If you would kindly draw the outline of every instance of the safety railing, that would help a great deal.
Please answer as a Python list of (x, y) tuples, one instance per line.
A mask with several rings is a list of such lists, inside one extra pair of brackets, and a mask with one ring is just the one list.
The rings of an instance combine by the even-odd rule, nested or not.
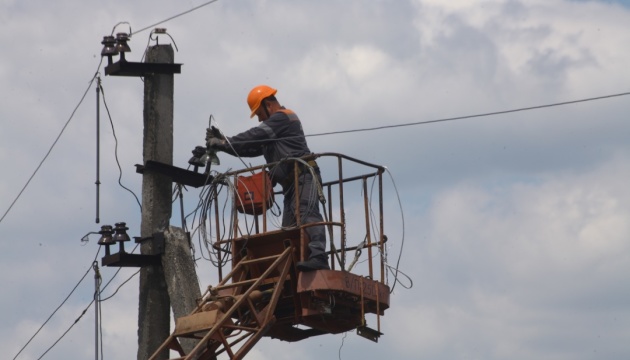
[[(236, 252), (243, 247), (236, 244), (253, 237), (264, 238), (266, 234), (277, 237), (285, 233), (289, 236), (299, 236), (299, 260), (308, 258), (308, 236), (305, 230), (311, 226), (325, 226), (327, 235), (327, 250), (331, 260), (330, 265), (332, 270), (349, 271), (385, 283), (386, 247), (387, 238), (384, 233), (383, 177), (384, 167), (336, 153), (320, 153), (297, 158), (288, 158), (276, 163), (262, 165), (228, 172), (216, 176), (210, 187), (213, 209), (213, 234), (211, 243), (216, 255), (220, 279), (224, 272), (223, 268), (239, 257)], [(305, 170), (317, 175), (316, 166), (321, 174), (321, 183), (307, 200), (318, 202), (323, 221), (303, 224), (298, 195), (294, 199), (296, 225), (282, 227), (282, 205), (278, 205), (279, 200), (286, 201), (282, 190), (273, 191), (271, 181), (264, 180), (245, 184), (242, 178), (256, 174), (262, 179), (282, 166), (286, 168), (288, 163), (288, 169), (293, 169), (292, 179), (284, 187), (295, 186), (295, 193), (301, 192), (299, 178)], [(265, 197), (273, 193), (272, 202)]]

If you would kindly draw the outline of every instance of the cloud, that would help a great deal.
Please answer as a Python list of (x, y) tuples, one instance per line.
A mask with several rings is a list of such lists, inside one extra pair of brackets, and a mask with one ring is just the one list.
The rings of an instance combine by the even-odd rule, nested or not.
[[(399, 187), (407, 228), (401, 269), (415, 281), (410, 291), (398, 284), (383, 322), (385, 335), (376, 345), (354, 336), (328, 336), (291, 344), (265, 339), (250, 355), (263, 360), (272, 355), (314, 357), (481, 358), (625, 358), (630, 351), (625, 345), (628, 295), (623, 285), (627, 270), (628, 206), (628, 129), (626, 99), (622, 97), (555, 108), (411, 127), (308, 138), (312, 151), (335, 151), (389, 167)], [(265, 82), (278, 88), (280, 102), (299, 113), (308, 134), (415, 122), (504, 110), (627, 91), (627, 26), (630, 13), (621, 1), (413, 1), (381, 0), (368, 3), (357, 1), (221, 1), (161, 25), (174, 37), (159, 36), (160, 44), (176, 42), (182, 73), (175, 76), (174, 162), (184, 168), (194, 146), (202, 144), (210, 113), (229, 136), (257, 124), (248, 118), (245, 96), (252, 86)], [(1, 349), (18, 349), (92, 264), (98, 236), (82, 247), (79, 238), (103, 224), (127, 220), (132, 235), (140, 235), (139, 209), (132, 196), (118, 186), (118, 167), (114, 158), (114, 141), (105, 109), (101, 107), (101, 224), (95, 224), (95, 93), (92, 88), (45, 164), (0, 226), (0, 283), (3, 287)], [(66, 122), (97, 68), (103, 38), (118, 21), (129, 21), (134, 31), (186, 9), (185, 4), (167, 2), (99, 3), (68, 1), (27, 3), (4, 0), (0, 6), (0, 17), (5, 29), (0, 35), (0, 91), (3, 99), (0, 156), (4, 176), (0, 188), (2, 211), (11, 203)], [(102, 83), (116, 131), (123, 183), (140, 194), (141, 178), (132, 165), (142, 162), (143, 84), (139, 79), (103, 76)], [(137, 284), (133, 281), (104, 306), (106, 356), (115, 360), (136, 355)], [(24, 356), (33, 358), (76, 318), (93, 296), (89, 279)], [(92, 356), (92, 322), (87, 315), (50, 356)], [(390, 262), (398, 252), (402, 231), (390, 183), (386, 183), (386, 232), (390, 240)], [(129, 58), (138, 61), (149, 38), (149, 30), (133, 34)], [(186, 189), (185, 207), (192, 210), (198, 202), (198, 190)], [(198, 268), (204, 283), (214, 281), (213, 267), (205, 263)], [(222, 154), (222, 169), (241, 167), (240, 161)], [(101, 269), (109, 276), (115, 269)]]
[[(470, 356), (477, 358), (530, 358), (537, 355), (546, 358), (590, 358), (594, 352), (611, 358), (627, 350), (622, 343), (615, 343), (615, 336), (602, 337), (603, 333), (615, 333), (621, 329), (619, 323), (606, 321), (612, 317), (625, 318), (628, 311), (626, 304), (629, 293), (623, 289), (624, 275), (628, 270), (628, 239), (630, 228), (624, 220), (630, 211), (626, 203), (630, 193), (620, 179), (628, 177), (627, 155), (622, 155), (597, 168), (578, 174), (556, 174), (545, 176), (536, 182), (489, 188), (467, 183), (451, 188), (435, 197), (430, 211), (431, 221), (427, 239), (421, 243), (407, 242), (418, 249), (413, 252), (421, 266), (414, 271), (416, 285), (422, 295), (415, 297), (401, 293), (403, 312), (391, 311), (393, 318), (385, 318), (404, 328), (397, 340), (406, 353), (422, 353), (439, 358)], [(559, 342), (550, 347), (549, 336), (555, 336)]]

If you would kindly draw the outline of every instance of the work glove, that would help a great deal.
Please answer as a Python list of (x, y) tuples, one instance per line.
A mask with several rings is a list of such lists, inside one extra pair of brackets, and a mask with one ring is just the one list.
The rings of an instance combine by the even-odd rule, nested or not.
[(209, 128), (207, 128), (206, 133), (206, 137), (205, 139), (207, 143), (211, 138), (216, 138), (220, 140), (224, 140), (225, 138), (221, 133), (218, 128), (217, 128), (213, 126)]
[(217, 149), (222, 148), (225, 143), (225, 140), (214, 137), (211, 137), (211, 138), (207, 140), (206, 144), (209, 149)]

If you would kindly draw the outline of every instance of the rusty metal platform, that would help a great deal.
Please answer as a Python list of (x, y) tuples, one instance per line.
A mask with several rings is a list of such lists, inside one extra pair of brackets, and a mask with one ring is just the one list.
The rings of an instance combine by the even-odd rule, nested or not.
[[(383, 167), (363, 162), (338, 154), (328, 153), (302, 157), (302, 161), (328, 156), (338, 163), (338, 178), (322, 183), (321, 196), (326, 192), (326, 212), (331, 215), (322, 222), (287, 229), (267, 230), (267, 212), (256, 215), (239, 215), (237, 211), (228, 211), (229, 229), (219, 226), (223, 223), (216, 199), (221, 183), (213, 182), (209, 193), (214, 195), (214, 239), (212, 245), (217, 257), (219, 284), (209, 287), (193, 314), (177, 319), (175, 331), (150, 359), (157, 359), (159, 352), (168, 349), (178, 352), (178, 359), (213, 359), (222, 354), (233, 360), (242, 359), (262, 336), (293, 342), (324, 334), (338, 334), (356, 329), (357, 334), (376, 342), (380, 336), (380, 318), (390, 306), (390, 289), (386, 282), (384, 246), (388, 238), (384, 235), (382, 184)], [(296, 264), (308, 258), (308, 236), (305, 230), (309, 226), (325, 226), (328, 231), (330, 269), (299, 273)], [(346, 234), (348, 225), (343, 204), (347, 201), (345, 194), (360, 194), (365, 216), (364, 225), (352, 228), (360, 234), (352, 236), (365, 239), (360, 246), (347, 246)], [(353, 162), (353, 166), (367, 167), (369, 171), (361, 175), (343, 176), (343, 161)], [(367, 179), (373, 179), (377, 185), (377, 213), (371, 209)], [(267, 167), (274, 165), (268, 164), (261, 167), (245, 169), (223, 174), (224, 180)], [(193, 338), (199, 341), (195, 348), (187, 351), (181, 345), (179, 338)], [(362, 272), (351, 272), (363, 249)], [(367, 327), (366, 317), (369, 314), (377, 319), (375, 329)], [(333, 219), (334, 196), (339, 207), (337, 218)], [(345, 259), (350, 251), (356, 256), (351, 263)], [(229, 267), (229, 273), (224, 276), (224, 268)], [(295, 172), (297, 180), (298, 165), (296, 161)], [(250, 216), (246, 221), (238, 216)], [(350, 188), (357, 184), (355, 191)]]

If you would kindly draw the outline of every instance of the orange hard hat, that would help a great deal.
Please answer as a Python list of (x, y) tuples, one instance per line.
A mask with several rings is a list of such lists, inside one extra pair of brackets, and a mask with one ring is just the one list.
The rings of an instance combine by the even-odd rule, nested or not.
[(270, 87), (266, 85), (260, 85), (253, 88), (250, 92), (247, 98), (247, 101), (250, 108), (251, 112), (250, 118), (253, 118), (261, 104), (262, 100), (268, 97), (276, 94), (277, 90)]

